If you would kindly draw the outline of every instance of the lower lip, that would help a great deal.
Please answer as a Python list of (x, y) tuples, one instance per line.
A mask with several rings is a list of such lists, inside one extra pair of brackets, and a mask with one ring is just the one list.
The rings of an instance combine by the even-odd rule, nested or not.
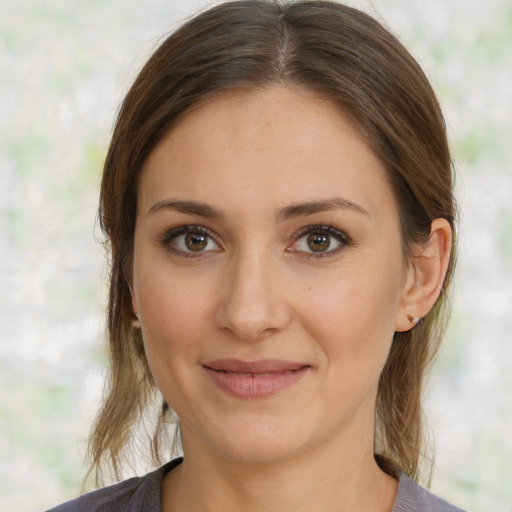
[(309, 371), (310, 367), (304, 367), (297, 370), (277, 373), (257, 374), (229, 373), (215, 370), (205, 367), (205, 369), (216, 386), (222, 390), (238, 398), (253, 399), (268, 397), (277, 393), (291, 386), (296, 383)]

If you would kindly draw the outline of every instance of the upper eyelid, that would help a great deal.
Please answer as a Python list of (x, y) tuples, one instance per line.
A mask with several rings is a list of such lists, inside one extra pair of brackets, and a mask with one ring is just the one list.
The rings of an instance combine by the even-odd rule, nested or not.
[(170, 243), (175, 237), (186, 234), (192, 232), (199, 232), (206, 235), (212, 239), (216, 245), (221, 246), (215, 233), (213, 235), (211, 230), (203, 226), (197, 225), (181, 225), (174, 228), (169, 229), (165, 230), (164, 234), (160, 238), (162, 244), (165, 245)]
[[(343, 236), (349, 238), (345, 231), (336, 228), (329, 224), (314, 224), (304, 226), (295, 231), (291, 238), (296, 238), (315, 230), (338, 234)], [(214, 239), (217, 237), (217, 234), (209, 228), (198, 224), (184, 224), (165, 230), (165, 236), (169, 236), (171, 234), (178, 234), (190, 232), (196, 230), (209, 235)]]
[[(160, 237), (162, 245), (167, 245), (177, 236), (196, 231), (209, 236), (216, 245), (222, 248), (222, 244), (219, 242), (219, 238), (217, 234), (205, 226), (194, 224), (182, 225), (166, 230), (163, 236)], [(351, 242), (351, 238), (346, 232), (336, 228), (331, 225), (319, 224), (304, 226), (296, 231), (292, 236), (293, 241), (295, 242), (306, 235), (315, 231), (322, 232), (331, 236), (335, 236), (340, 242), (347, 245)]]
[(294, 238), (296, 240), (311, 232), (317, 231), (332, 235), (339, 235), (339, 237), (348, 242), (350, 239), (349, 235), (344, 231), (336, 228), (330, 225), (312, 225), (310, 226), (306, 226), (300, 229), (295, 233)]
[(306, 226), (294, 234), (294, 243), (296, 243), (305, 236), (316, 231), (326, 234), (335, 238), (340, 245), (337, 247), (323, 252), (319, 252), (295, 250), (289, 250), (287, 247), (287, 252), (296, 253), (309, 260), (334, 257), (340, 252), (352, 245), (352, 239), (346, 232), (333, 227), (329, 225), (314, 225), (310, 226)]
[(167, 229), (165, 230), (164, 237), (175, 236), (186, 233), (194, 232), (198, 232), (206, 234), (214, 238), (211, 230), (205, 227), (200, 225), (191, 224), (189, 225), (180, 225), (173, 228)]

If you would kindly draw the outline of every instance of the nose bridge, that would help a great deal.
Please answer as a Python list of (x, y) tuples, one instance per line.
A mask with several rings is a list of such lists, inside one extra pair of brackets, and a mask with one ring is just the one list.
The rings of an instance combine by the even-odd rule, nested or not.
[(281, 295), (280, 273), (277, 265), (267, 250), (262, 249), (258, 251), (253, 248), (242, 248), (234, 255), (226, 271), (224, 284), (224, 290), (217, 317), (219, 327), (230, 330), (237, 338), (247, 341), (254, 341), (265, 332), (280, 330), (288, 321), (287, 307)]

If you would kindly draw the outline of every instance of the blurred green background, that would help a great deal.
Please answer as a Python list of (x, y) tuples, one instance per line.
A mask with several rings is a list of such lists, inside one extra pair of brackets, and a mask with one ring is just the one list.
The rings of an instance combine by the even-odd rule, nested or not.
[[(209, 2), (193, 0), (0, 0), (0, 510), (7, 512), (39, 511), (79, 494), (85, 472), (83, 463), (87, 433), (101, 394), (106, 364), (103, 346), (103, 307), (105, 299), (105, 265), (95, 219), (101, 168), (117, 107), (139, 68), (164, 35)], [(346, 2), (376, 15), (401, 38), (425, 69), (439, 95), (446, 117), (458, 175), (457, 187), (461, 209), (460, 253), (451, 327), (430, 383), (429, 422), (436, 440), (436, 462), (432, 490), (472, 512), (512, 512), (512, 24), (511, 0), (383, 0)]]

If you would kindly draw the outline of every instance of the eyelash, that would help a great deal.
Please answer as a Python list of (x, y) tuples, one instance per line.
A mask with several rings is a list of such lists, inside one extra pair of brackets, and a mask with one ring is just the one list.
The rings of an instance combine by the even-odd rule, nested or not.
[(176, 249), (172, 246), (172, 241), (180, 235), (186, 235), (191, 233), (206, 236), (217, 245), (218, 245), (214, 238), (207, 229), (198, 225), (184, 225), (170, 230), (165, 233), (160, 242), (160, 245), (166, 250), (172, 254), (175, 254), (182, 257), (201, 257), (203, 251), (197, 251), (197, 254), (192, 251), (184, 251)]
[(351, 238), (345, 233), (329, 225), (312, 225), (304, 227), (300, 230), (294, 236), (295, 243), (308, 234), (319, 234), (326, 235), (335, 239), (340, 244), (337, 248), (317, 253), (313, 252), (295, 251), (288, 251), (291, 252), (300, 252), (302, 257), (307, 260), (331, 257), (353, 244)]
[[(306, 235), (315, 233), (328, 236), (333, 238), (340, 244), (337, 248), (318, 253), (295, 250), (286, 250), (289, 252), (300, 253), (300, 256), (307, 260), (318, 259), (333, 256), (353, 243), (350, 237), (345, 233), (336, 229), (329, 225), (311, 225), (303, 228), (293, 235), (294, 243), (300, 241)], [(197, 251), (197, 254), (192, 251), (184, 251), (173, 248), (172, 243), (176, 237), (192, 233), (206, 236), (217, 245), (219, 245), (209, 231), (203, 227), (198, 225), (185, 225), (170, 230), (166, 232), (160, 241), (160, 245), (167, 251), (182, 257), (199, 257), (204, 256), (204, 251)]]

